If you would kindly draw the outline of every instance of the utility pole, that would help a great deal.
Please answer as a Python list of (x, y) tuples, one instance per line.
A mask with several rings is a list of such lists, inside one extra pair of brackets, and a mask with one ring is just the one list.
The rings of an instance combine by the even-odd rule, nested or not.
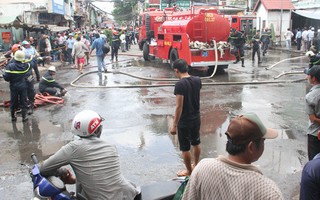
[(283, 10), (283, 0), (281, 0), (281, 9), (280, 24), (280, 48), (282, 46), (281, 44), (282, 42), (282, 38), (281, 40), (282, 36), (282, 24)]

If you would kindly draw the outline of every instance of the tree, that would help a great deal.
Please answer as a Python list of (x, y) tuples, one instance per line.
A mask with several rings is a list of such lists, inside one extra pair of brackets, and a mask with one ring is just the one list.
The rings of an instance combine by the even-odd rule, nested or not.
[(115, 0), (114, 5), (115, 8), (114, 9), (112, 12), (113, 15), (118, 24), (127, 24), (127, 26), (130, 22), (134, 22), (137, 17), (138, 13), (137, 8), (138, 1), (142, 1), (140, 0)]

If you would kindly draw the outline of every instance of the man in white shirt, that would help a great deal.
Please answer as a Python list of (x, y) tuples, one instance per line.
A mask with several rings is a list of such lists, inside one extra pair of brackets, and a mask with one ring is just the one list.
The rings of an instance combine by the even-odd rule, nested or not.
[(305, 52), (308, 51), (308, 32), (307, 28), (304, 28), (303, 32), (302, 33), (302, 43), (303, 49)]
[(288, 28), (284, 35), (284, 37), (286, 41), (286, 47), (287, 49), (291, 49), (291, 40), (294, 35), (290, 30), (290, 28)]

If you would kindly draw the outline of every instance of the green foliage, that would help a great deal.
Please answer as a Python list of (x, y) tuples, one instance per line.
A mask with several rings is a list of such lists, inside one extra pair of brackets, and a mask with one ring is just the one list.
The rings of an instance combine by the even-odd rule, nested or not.
[(114, 10), (112, 11), (112, 15), (113, 15), (118, 24), (126, 24), (136, 18), (138, 14), (137, 11), (137, 6), (138, 0), (116, 0), (114, 3)]
[(271, 31), (271, 35), (272, 35), (271, 39), (272, 43), (276, 41), (276, 39), (274, 27), (273, 23), (271, 23), (270, 27)]

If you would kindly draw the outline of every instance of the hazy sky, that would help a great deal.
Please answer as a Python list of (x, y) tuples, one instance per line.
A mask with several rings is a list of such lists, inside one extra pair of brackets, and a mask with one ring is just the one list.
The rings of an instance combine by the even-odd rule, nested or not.
[(111, 13), (113, 9), (113, 2), (92, 2), (94, 5), (98, 7), (104, 11), (108, 12), (106, 13)]

